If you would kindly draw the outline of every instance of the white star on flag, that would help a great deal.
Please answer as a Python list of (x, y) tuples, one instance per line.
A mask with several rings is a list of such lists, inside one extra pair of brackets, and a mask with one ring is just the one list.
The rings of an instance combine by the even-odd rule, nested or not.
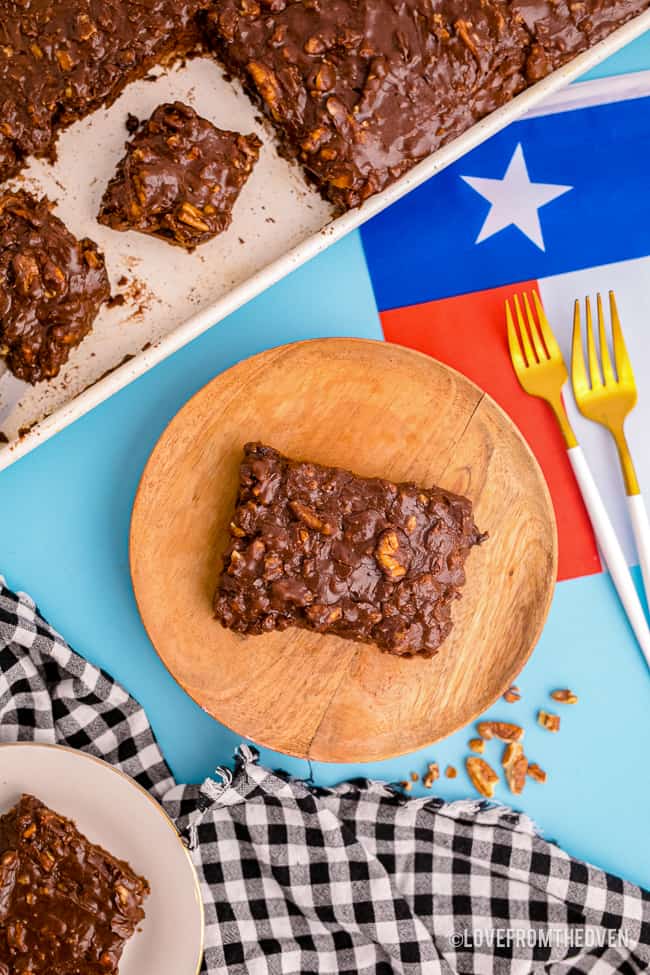
[(521, 144), (518, 144), (502, 179), (462, 176), (461, 178), (478, 193), (490, 202), (491, 206), (475, 243), (481, 243), (509, 226), (515, 226), (539, 248), (544, 252), (545, 248), (538, 210), (574, 187), (555, 184), (535, 183), (530, 180)]

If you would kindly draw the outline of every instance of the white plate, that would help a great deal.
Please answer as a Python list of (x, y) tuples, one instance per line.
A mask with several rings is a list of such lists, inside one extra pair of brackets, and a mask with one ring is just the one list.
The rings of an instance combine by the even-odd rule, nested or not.
[(77, 750), (39, 743), (13, 743), (0, 745), (0, 814), (10, 810), (24, 791), (33, 794), (52, 809), (72, 819), (87, 838), (128, 863), (149, 881), (151, 892), (144, 905), (146, 917), (125, 949), (119, 969), (120, 975), (196, 975), (200, 966), (203, 947), (204, 920), (198, 880), (189, 856), (174, 826), (156, 801), (133, 780), (106, 763)]

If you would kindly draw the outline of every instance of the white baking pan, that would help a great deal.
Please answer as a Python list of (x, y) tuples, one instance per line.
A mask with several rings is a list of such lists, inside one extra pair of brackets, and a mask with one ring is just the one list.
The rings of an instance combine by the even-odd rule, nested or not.
[[(100, 312), (92, 334), (75, 351), (57, 379), (31, 387), (17, 381), (7, 372), (0, 376), (0, 430), (10, 441), (0, 449), (0, 469), (6, 467), (280, 279), (517, 118), (540, 111), (540, 103), (551, 98), (547, 111), (566, 110), (575, 102), (575, 88), (560, 93), (567, 84), (650, 28), (649, 10), (428, 157), (391, 187), (367, 201), (362, 207), (333, 220), (330, 206), (306, 185), (300, 169), (278, 157), (272, 135), (237, 84), (227, 81), (217, 64), (209, 58), (196, 59), (157, 78), (133, 83), (109, 110), (100, 110), (67, 130), (58, 141), (58, 160), (53, 166), (36, 159), (14, 183), (56, 199), (56, 211), (76, 235), (92, 237), (103, 251), (115, 293), (124, 292), (125, 304)], [(118, 233), (99, 225), (95, 218), (103, 190), (122, 154), (127, 112), (145, 119), (161, 101), (183, 100), (223, 128), (258, 132), (264, 143), (260, 159), (236, 206), (231, 229), (191, 254), (137, 233)]]

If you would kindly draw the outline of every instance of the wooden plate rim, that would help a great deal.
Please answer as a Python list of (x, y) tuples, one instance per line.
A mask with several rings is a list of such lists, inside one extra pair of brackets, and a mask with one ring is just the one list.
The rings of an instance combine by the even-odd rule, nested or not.
[[(552, 530), (550, 583), (545, 604), (539, 618), (539, 622), (523, 660), (518, 659), (515, 666), (487, 708), (479, 708), (464, 722), (454, 726), (444, 735), (419, 747), (424, 748), (439, 741), (443, 741), (472, 723), (499, 699), (525, 667), (538, 643), (548, 618), (556, 586), (558, 565), (558, 533), (554, 507), (547, 482), (540, 465), (530, 445), (509, 414), (482, 388), (458, 370), (428, 354), (385, 340), (342, 336), (329, 336), (302, 340), (270, 347), (239, 360), (217, 374), (187, 399), (165, 426), (150, 453), (139, 480), (132, 507), (129, 532), (129, 560), (131, 583), (138, 614), (150, 642), (167, 672), (197, 706), (224, 727), (246, 740), (253, 741), (245, 734), (208, 710), (190, 691), (181, 678), (172, 671), (152, 639), (139, 601), (134, 579), (134, 523), (141, 504), (144, 484), (151, 466), (169, 431), (184, 411), (224, 376), (251, 362), (268, 354), (315, 344), (363, 345), (395, 350), (425, 360), (458, 378), (463, 383), (477, 391), (480, 397), (457, 443), (464, 437), (476, 415), (485, 403), (498, 415), (519, 441), (537, 476)], [(327, 712), (326, 709), (312, 737), (306, 754), (284, 748), (280, 753), (274, 744), (259, 738), (254, 739), (255, 745), (295, 758), (322, 762), (326, 764), (345, 764), (345, 760), (323, 758), (312, 754), (311, 750)], [(382, 753), (381, 757), (372, 757), (368, 762), (384, 761), (410, 753), (398, 750)], [(360, 649), (351, 656), (346, 674), (353, 665)], [(354, 764), (363, 764), (361, 760), (355, 759)]]

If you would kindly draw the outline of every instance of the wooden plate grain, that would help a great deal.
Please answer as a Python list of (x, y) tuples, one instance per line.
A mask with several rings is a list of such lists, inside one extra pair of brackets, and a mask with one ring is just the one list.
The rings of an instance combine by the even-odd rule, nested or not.
[[(215, 378), (186, 404), (167, 427), (147, 463), (134, 504), (130, 544), (131, 573), (138, 606), (151, 641), (174, 678), (207, 712), (241, 735), (277, 751), (321, 761), (353, 762), (372, 761), (420, 749), (462, 727), (494, 703), (521, 670), (539, 636), (551, 602), (557, 568), (557, 535), (551, 500), (541, 470), (518, 430), (493, 400), (459, 373), (422, 354), (382, 342), (342, 338), (307, 341), (272, 349), (242, 362)], [(471, 497), (478, 526), (490, 533), (489, 541), (469, 555), (464, 596), (454, 607), (454, 631), (434, 659), (398, 659), (369, 646), (297, 629), (246, 638), (222, 628), (213, 618), (211, 604), (227, 540), (243, 443), (259, 439), (294, 457), (348, 468), (360, 474), (439, 485)]]

